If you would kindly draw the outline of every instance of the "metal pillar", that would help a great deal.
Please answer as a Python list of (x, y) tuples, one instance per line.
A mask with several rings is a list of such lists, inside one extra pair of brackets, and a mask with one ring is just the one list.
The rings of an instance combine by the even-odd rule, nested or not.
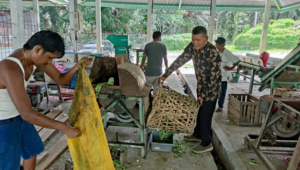
[(33, 0), (33, 9), (34, 19), (36, 26), (35, 28), (38, 29), (34, 31), (37, 31), (35, 32), (40, 31), (40, 23), (39, 8), (39, 4), (38, 0)]
[(25, 42), (24, 28), (23, 9), (23, 4), (22, 0), (10, 0), (11, 21), (12, 29), (12, 38), (13, 38), (12, 42), (13, 46), (13, 50), (18, 50), (16, 49), (22, 48)]
[(96, 7), (96, 28), (97, 34), (96, 32), (97, 42), (97, 53), (103, 54), (101, 53), (103, 53), (102, 40), (102, 33), (101, 18), (101, 0), (96, 0), (96, 5), (95, 3)]
[(263, 26), (260, 45), (260, 51), (259, 49), (260, 54), (264, 52), (262, 51), (265, 51), (266, 47), (267, 37), (269, 21), (270, 15), (271, 7), (273, 0), (265, 0), (266, 3), (265, 4), (264, 17), (263, 22)]
[(273, 93), (275, 86), (275, 78), (273, 76), (271, 79), (271, 86), (270, 91), (270, 95), (273, 95)]
[[(74, 28), (74, 12), (76, 12), (77, 8), (77, 0), (70, 0), (69, 3), (69, 14), (70, 24), (70, 28), (71, 40), (74, 51), (74, 52), (78, 52), (77, 45), (77, 32)], [(78, 55), (75, 54), (74, 62), (77, 63), (78, 61)]]
[(147, 20), (147, 43), (151, 42), (152, 40), (153, 23), (153, 0), (148, 0), (148, 5)]
[(208, 41), (211, 42), (213, 41), (214, 25), (215, 16), (216, 8), (216, 0), (211, 0), (211, 6), (210, 13), (209, 28), (209, 32), (208, 37), (209, 35)]
[(255, 15), (253, 27), (255, 27), (257, 23), (257, 18), (258, 14), (259, 13), (255, 12)]
[(255, 73), (256, 72), (253, 68), (251, 71), (251, 76), (249, 90), (249, 94), (252, 94), (253, 90), (254, 83)]

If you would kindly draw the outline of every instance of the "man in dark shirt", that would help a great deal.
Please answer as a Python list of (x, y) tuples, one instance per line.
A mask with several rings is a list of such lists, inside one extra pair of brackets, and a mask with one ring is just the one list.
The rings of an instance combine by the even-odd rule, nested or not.
[(221, 81), (222, 75), (220, 67), (221, 67), (221, 58), (215, 46), (206, 40), (208, 40), (207, 32), (205, 28), (201, 26), (198, 26), (193, 29), (192, 34), (192, 42), (185, 48), (183, 53), (174, 61), (159, 80), (161, 84), (172, 72), (176, 70), (187, 62), (192, 59), (194, 66), (197, 82), (197, 98), (200, 102), (201, 107), (199, 109), (197, 119), (197, 124), (194, 130), (194, 134), (190, 136), (185, 136), (185, 140), (200, 142), (200, 144), (194, 148), (193, 147), (193, 152), (197, 153), (201, 153), (208, 152), (213, 150), (212, 143), (212, 132), (211, 127), (212, 119), (216, 104), (218, 98), (220, 93), (221, 87)]

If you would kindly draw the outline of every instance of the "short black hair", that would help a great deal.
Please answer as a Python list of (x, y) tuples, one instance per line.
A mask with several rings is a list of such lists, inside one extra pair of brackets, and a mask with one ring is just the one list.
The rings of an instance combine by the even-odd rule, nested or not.
[(153, 34), (152, 38), (155, 39), (161, 37), (161, 35), (162, 35), (160, 31), (155, 31)]
[(32, 50), (36, 45), (40, 45), (42, 46), (44, 50), (43, 53), (44, 53), (48, 52), (53, 53), (57, 51), (59, 52), (59, 54), (57, 58), (61, 58), (64, 56), (65, 52), (65, 46), (63, 38), (57, 33), (49, 30), (44, 30), (36, 33), (23, 45), (23, 49), (28, 50)]
[(207, 31), (205, 27), (201, 26), (199, 26), (195, 27), (192, 31), (192, 34), (196, 35), (199, 34), (204, 34), (202, 35), (207, 36)]

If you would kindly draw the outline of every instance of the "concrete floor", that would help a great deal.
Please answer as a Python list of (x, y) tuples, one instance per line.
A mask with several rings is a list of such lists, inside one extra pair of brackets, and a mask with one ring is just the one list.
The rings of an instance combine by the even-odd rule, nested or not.
[[(187, 148), (186, 153), (182, 158), (174, 158), (175, 154), (171, 153), (148, 151), (146, 160), (140, 157), (141, 154), (140, 149), (134, 148), (127, 148), (126, 151), (124, 165), (128, 170), (181, 170), (196, 170), (201, 169), (206, 170), (213, 170), (218, 169), (211, 155), (212, 154), (193, 154), (190, 149), (197, 144), (184, 142), (183, 144), (183, 148)], [(224, 112), (214, 114), (214, 119), (219, 125), (237, 153), (238, 155), (249, 170), (265, 170), (266, 168), (255, 154), (244, 150), (244, 136), (250, 133), (254, 134), (258, 134), (260, 130), (260, 127), (241, 127), (236, 125), (227, 115), (227, 106), (228, 102), (226, 97)], [(118, 132), (120, 141), (131, 140), (138, 142), (140, 133), (138, 128), (131, 128), (109, 127), (106, 132), (108, 140), (115, 140), (115, 133)], [(250, 82), (242, 80), (236, 84), (228, 84), (228, 89), (227, 94), (238, 93), (248, 93), (249, 83)], [(66, 169), (71, 169), (71, 164), (66, 161), (66, 160), (70, 159), (70, 155), (67, 149), (48, 169), (56, 170), (61, 162), (66, 162)], [(279, 159), (288, 155), (269, 155), (271, 161), (278, 170), (287, 169), (287, 164)], [(63, 134), (62, 132), (57, 132), (46, 144), (45, 148), (46, 150), (52, 146)], [(265, 94), (269, 94), (269, 89), (262, 92), (258, 92), (258, 86), (256, 86), (253, 91), (253, 95), (257, 97)], [(169, 84), (175, 84), (175, 74), (167, 80)], [(249, 164), (250, 158), (254, 158), (258, 162), (257, 166)], [(63, 103), (63, 107), (66, 113), (70, 107), (70, 103)], [(182, 141), (184, 134), (175, 135), (175, 139)], [(193, 74), (193, 69), (186, 69), (183, 71), (187, 74)], [(171, 85), (176, 91), (181, 92), (180, 86)], [(190, 79), (195, 82), (195, 75), (189, 75)], [(114, 116), (111, 113), (110, 116)]]
[[(198, 144), (189, 142), (183, 140), (183, 136), (187, 134), (179, 134), (174, 136), (174, 139), (179, 141), (182, 145), (182, 146), (186, 151), (182, 158), (173, 158), (177, 154), (170, 152), (159, 152), (148, 150), (146, 159), (141, 158), (141, 150), (137, 148), (120, 148), (121, 150), (125, 149), (125, 156), (124, 165), (127, 170), (188, 170), (216, 170), (218, 169), (216, 165), (210, 152), (203, 154), (192, 154), (192, 148)], [(135, 142), (139, 142), (140, 138), (140, 132), (138, 128), (109, 127), (106, 132), (108, 141), (115, 141), (115, 135), (118, 131), (118, 137), (119, 141), (133, 140)], [(71, 164), (66, 160), (71, 159), (68, 149), (60, 155), (53, 164), (46, 169), (53, 170), (58, 169), (61, 162), (66, 162), (66, 170), (71, 170)], [(52, 146), (63, 136), (63, 132), (56, 132), (45, 144), (45, 150), (48, 150)], [(180, 86), (177, 85), (176, 80), (176, 76), (178, 75), (174, 74), (167, 79), (169, 85), (175, 90), (179, 92), (183, 92)], [(67, 113), (70, 107), (70, 103), (63, 103), (62, 106), (64, 110), (64, 113)], [(114, 117), (110, 112), (109, 117)], [(121, 170), (121, 168), (116, 168), (117, 170)]]
[[(215, 112), (213, 117), (223, 131), (227, 138), (230, 142), (240, 158), (247, 167), (247, 169), (252, 170), (265, 170), (266, 168), (254, 152), (244, 151), (244, 137), (248, 134), (259, 134), (261, 127), (244, 127), (238, 126), (235, 122), (231, 120), (227, 113), (228, 107), (227, 109), (228, 103), (228, 97), (226, 97), (223, 112)], [(249, 89), (249, 82), (248, 78), (245, 82), (242, 77), (239, 83), (228, 83), (227, 96), (230, 94), (239, 94), (248, 93)], [(271, 159), (272, 164), (279, 170), (287, 169), (288, 164), (279, 159), (285, 157), (289, 155), (279, 155), (267, 154)], [(181, 72), (186, 75), (192, 84), (196, 87), (196, 80), (193, 69), (181, 69)], [(271, 90), (267, 89), (261, 92), (258, 91), (259, 86), (254, 86), (252, 95), (258, 98), (263, 95), (268, 95)], [(258, 163), (257, 166), (249, 164), (250, 159), (255, 158)]]
[[(175, 153), (161, 152), (152, 151), (148, 150), (146, 159), (141, 158), (141, 150), (137, 148), (121, 148), (126, 150), (124, 165), (128, 170), (178, 170), (182, 169), (195, 170), (202, 169), (217, 170), (217, 166), (216, 166), (211, 154), (207, 153), (203, 154), (192, 154), (192, 148), (198, 144), (194, 143), (183, 141), (183, 136), (187, 134), (180, 134), (174, 136), (174, 140), (178, 140), (178, 141), (182, 142), (183, 147), (186, 151), (182, 158), (173, 158), (177, 155)], [(120, 141), (132, 140), (135, 142), (139, 142), (139, 135), (140, 137), (139, 129), (135, 128), (110, 127), (109, 127), (106, 132), (108, 141), (115, 141), (115, 133), (118, 132)]]

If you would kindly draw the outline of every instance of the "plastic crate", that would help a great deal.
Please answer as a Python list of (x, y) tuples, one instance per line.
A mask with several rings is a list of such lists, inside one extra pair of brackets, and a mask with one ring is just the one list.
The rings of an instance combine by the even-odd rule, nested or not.
[(164, 143), (160, 142), (157, 141), (160, 141), (160, 131), (156, 131), (153, 133), (151, 133), (150, 140), (151, 149), (152, 151), (167, 152), (172, 152), (173, 147), (174, 143), (173, 139), (173, 135), (170, 135), (166, 138), (168, 142)]

